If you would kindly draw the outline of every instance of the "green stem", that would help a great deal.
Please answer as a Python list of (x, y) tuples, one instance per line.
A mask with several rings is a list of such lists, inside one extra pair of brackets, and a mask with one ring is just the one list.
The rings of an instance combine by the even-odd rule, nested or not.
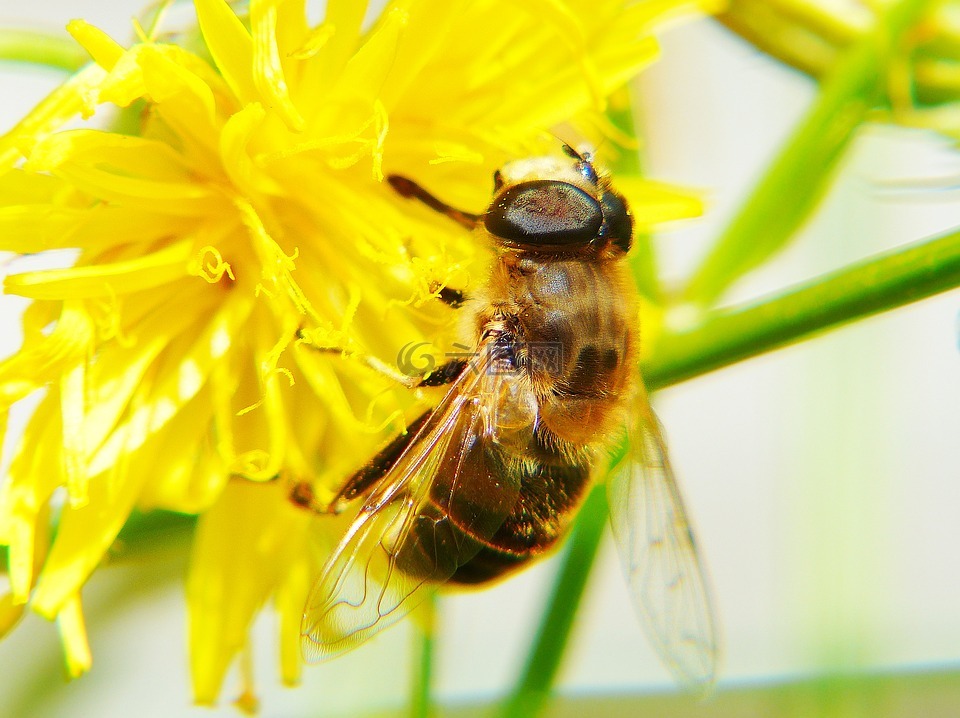
[(743, 206), (722, 234), (693, 277), (684, 292), (686, 301), (702, 306), (709, 306), (740, 277), (783, 248), (810, 214), (824, 192), (837, 164), (868, 111), (879, 105), (885, 97), (889, 56), (895, 51), (903, 34), (915, 25), (935, 0), (900, 0), (879, 17), (873, 29), (862, 36), (843, 54), (822, 82), (820, 94), (807, 114)]
[(0, 33), (0, 60), (28, 63), (71, 72), (75, 72), (91, 60), (89, 55), (70, 38), (66, 35), (19, 29), (2, 29)]
[(665, 334), (643, 372), (649, 389), (656, 390), (801, 340), (809, 336), (843, 324), (917, 301), (960, 285), (960, 230), (946, 234), (885, 253), (768, 298), (710, 314), (700, 326), (685, 333)]
[(436, 610), (436, 595), (432, 592), (429, 597), (418, 610), (422, 618), (426, 619), (421, 629), (416, 632), (414, 651), (412, 692), (411, 696), (409, 714), (411, 718), (428, 718), (433, 714), (432, 689), (433, 661), (435, 636), (434, 621)]
[(502, 709), (501, 718), (530, 718), (539, 714), (547, 700), (566, 647), (577, 611), (606, 525), (607, 509), (605, 487), (599, 485), (590, 494), (580, 512), (574, 528), (566, 544), (564, 558), (550, 594), (547, 606), (541, 613), (541, 621), (522, 676)]
[[(794, 0), (730, 0), (723, 12), (715, 16), (717, 20), (765, 53), (815, 78), (820, 78), (828, 74), (838, 58), (869, 26), (864, 23), (864, 16), (870, 16), (869, 7), (847, 3), (799, 3)], [(944, 6), (939, 13), (933, 12), (922, 33), (911, 39), (913, 52), (904, 55), (905, 65), (909, 63), (916, 99), (922, 106), (954, 102), (960, 89), (960, 79), (957, 75), (957, 63), (960, 58), (960, 21)]]

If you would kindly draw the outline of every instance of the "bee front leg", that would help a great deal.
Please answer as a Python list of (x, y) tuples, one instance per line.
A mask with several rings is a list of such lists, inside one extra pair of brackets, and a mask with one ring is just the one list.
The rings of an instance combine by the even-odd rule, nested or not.
[[(396, 436), (347, 480), (337, 495), (328, 505), (319, 505), (315, 500), (310, 485), (305, 483), (295, 484), (289, 498), (297, 505), (317, 513), (337, 514), (353, 501), (363, 496), (388, 473), (432, 414), (432, 410), (428, 410), (410, 423), (405, 432)], [(421, 387), (435, 387), (447, 385), (455, 381), (466, 368), (469, 363), (463, 359), (453, 359), (421, 376), (415, 385)]]
[[(441, 200), (417, 183), (410, 179), (399, 175), (388, 175), (387, 180), (391, 187), (400, 195), (405, 198), (416, 199), (429, 208), (451, 219), (467, 229), (472, 231), (478, 227), (482, 220), (482, 215), (467, 212), (455, 208)], [(430, 288), (442, 302), (453, 308), (460, 308), (467, 299), (461, 290), (445, 286), (436, 285)]]
[(431, 287), (431, 292), (442, 302), (448, 306), (455, 309), (461, 308), (468, 298), (462, 290), (438, 284), (436, 284)]

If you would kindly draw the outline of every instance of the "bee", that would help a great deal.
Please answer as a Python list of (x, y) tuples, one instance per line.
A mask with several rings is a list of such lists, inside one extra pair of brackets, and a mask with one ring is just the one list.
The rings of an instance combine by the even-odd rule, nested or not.
[(553, 548), (564, 535), (593, 482), (601, 479), (625, 431), (630, 450), (607, 477), (611, 524), (636, 607), (661, 658), (681, 681), (701, 687), (713, 682), (717, 643), (702, 569), (659, 426), (638, 373), (638, 296), (626, 260), (632, 244), (633, 221), (625, 199), (595, 167), (591, 155), (565, 147), (565, 156), (530, 158), (509, 163), (494, 175), (494, 198), (484, 214), (471, 214), (449, 206), (410, 179), (394, 175), (388, 179), (395, 191), (447, 216), (489, 243), (496, 255), (487, 284), (476, 296), (466, 299), (451, 289), (443, 299), (462, 308), (475, 354), (469, 359), (455, 359), (423, 378), (421, 386), (450, 385), (444, 397), (347, 481), (335, 504), (363, 499), (362, 507), (322, 571), (308, 598), (301, 627), (304, 656), (309, 660), (327, 659), (348, 651), (409, 613), (431, 590), (442, 584), (476, 585), (507, 576)]

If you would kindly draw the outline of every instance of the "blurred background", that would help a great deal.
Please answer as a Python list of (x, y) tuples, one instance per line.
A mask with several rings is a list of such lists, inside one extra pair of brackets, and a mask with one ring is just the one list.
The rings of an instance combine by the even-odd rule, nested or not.
[[(960, 670), (960, 292), (954, 291), (662, 391), (654, 399), (712, 580), (722, 640), (719, 690), (846, 674)], [(662, 32), (662, 58), (637, 83), (647, 167), (652, 177), (702, 189), (709, 203), (706, 218), (660, 234), (655, 242), (666, 278), (686, 277), (808, 105), (817, 90), (814, 81), (771, 60), (709, 20), (698, 20)], [(0, 646), (0, 716), (61, 716), (235, 716), (238, 676), (228, 678), (220, 707), (211, 710), (192, 707), (187, 662), (184, 592), (185, 551), (174, 549), (162, 560), (98, 570), (83, 595), (95, 665), (85, 678), (66, 684), (56, 627), (31, 614)], [(861, 132), (817, 214), (788, 251), (737, 286), (727, 300), (740, 302), (960, 224), (960, 157), (945, 141), (930, 133), (876, 125)], [(435, 695), (444, 702), (488, 699), (512, 687), (556, 564), (548, 561), (492, 589), (441, 599)], [(262, 716), (337, 716), (372, 708), (400, 709), (407, 699), (413, 629), (404, 624), (334, 663), (307, 668), (298, 689), (278, 685), (274, 616), (268, 608), (254, 629), (254, 660)], [(647, 642), (632, 611), (611, 540), (604, 543), (560, 678), (562, 694), (634, 694), (677, 690)], [(107, 4), (91, 0), (47, 0), (31, 4), (2, 0), (0, 24), (55, 29), (80, 16), (125, 43), (132, 35), (130, 19), (140, 8), (139, 0)], [(0, 63), (0, 130), (6, 130), (63, 78), (58, 72)], [(0, 301), (0, 338), (4, 355), (18, 345), (20, 300), (4, 296)], [(837, 713), (825, 704), (796, 715), (875, 715), (849, 706)], [(687, 715), (698, 715), (699, 704), (690, 698)]]

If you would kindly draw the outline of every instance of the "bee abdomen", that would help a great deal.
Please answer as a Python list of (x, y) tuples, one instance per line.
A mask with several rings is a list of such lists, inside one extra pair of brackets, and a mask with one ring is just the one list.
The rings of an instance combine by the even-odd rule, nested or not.
[(520, 567), (526, 562), (550, 549), (564, 533), (584, 497), (590, 482), (591, 468), (587, 458), (579, 459), (548, 450), (541, 450), (541, 461), (519, 460), (504, 455), (498, 447), (487, 447), (488, 460), (498, 465), (507, 482), (520, 486), (519, 496), (512, 510), (490, 539), (481, 542), (477, 554), (457, 569), (450, 581), (462, 584), (475, 584), (501, 577)]

